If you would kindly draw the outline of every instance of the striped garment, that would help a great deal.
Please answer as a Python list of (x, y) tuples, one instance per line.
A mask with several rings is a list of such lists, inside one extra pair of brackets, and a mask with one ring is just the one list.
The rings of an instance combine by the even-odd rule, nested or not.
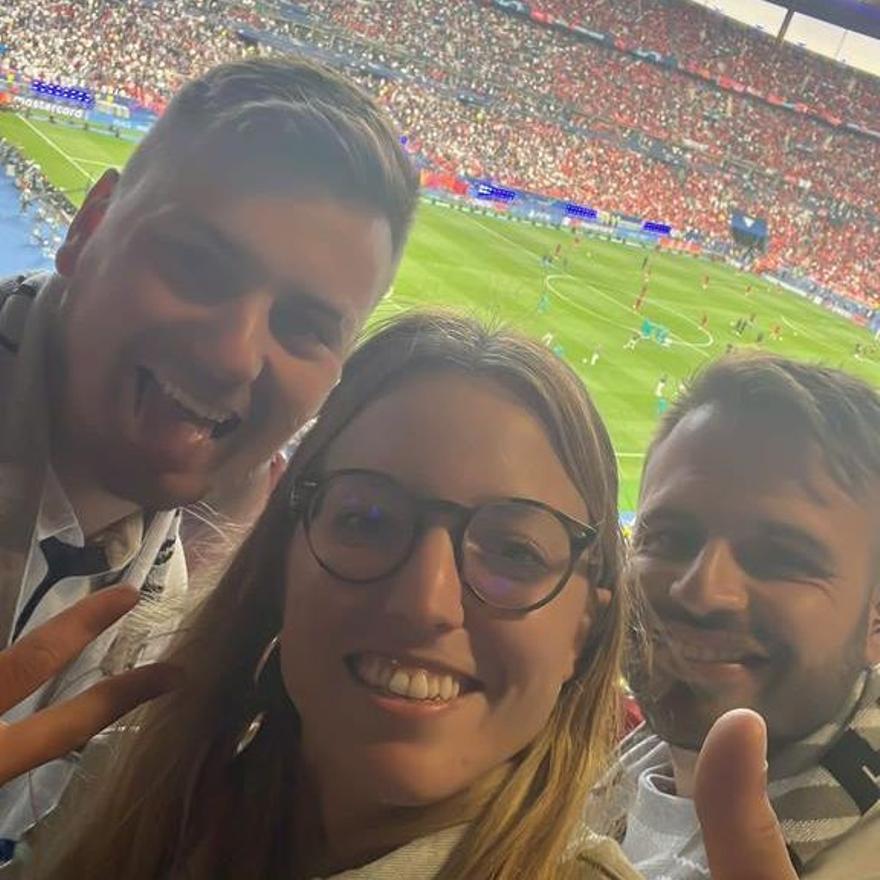
[[(771, 768), (771, 779), (768, 790), (799, 874), (826, 849), (861, 827), (868, 828), (867, 817), (880, 811), (880, 666), (871, 673), (866, 675), (855, 685), (851, 711), (845, 724), (830, 721), (805, 739), (788, 747)], [(873, 824), (876, 837), (877, 872), (880, 877), (880, 827), (875, 817)]]
[[(86, 544), (72, 507), (55, 477), (49, 460), (49, 410), (46, 369), (52, 329), (64, 289), (60, 277), (45, 274), (0, 281), (0, 647), (4, 647), (95, 590), (123, 581), (148, 594), (176, 595), (186, 590), (186, 567), (178, 532), (180, 516), (176, 511), (160, 511), (147, 518), (138, 510), (108, 527)], [(129, 620), (108, 629), (80, 654), (64, 671), (3, 715), (3, 722), (15, 721), (78, 693), (102, 677), (148, 659), (157, 641)], [(75, 756), (47, 764), (0, 787), (0, 856), (9, 854), (23, 831), (57, 803), (75, 763)]]
[[(813, 880), (880, 880), (880, 666), (861, 674), (839, 715), (804, 739), (787, 747), (770, 761), (768, 791), (799, 876)], [(622, 841), (624, 852), (648, 880), (703, 880), (710, 876), (693, 801), (676, 795), (669, 748), (643, 724), (621, 744), (620, 778), (607, 792), (598, 828), (614, 828)]]

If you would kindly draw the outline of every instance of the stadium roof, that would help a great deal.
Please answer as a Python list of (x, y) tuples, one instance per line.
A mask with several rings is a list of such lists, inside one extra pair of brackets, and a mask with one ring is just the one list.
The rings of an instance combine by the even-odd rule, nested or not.
[(880, 39), (880, 0), (820, 0), (771, 0), (767, 0), (775, 5), (790, 9), (813, 18), (819, 19), (852, 31)]
[(867, 71), (880, 77), (880, 0), (690, 0), (695, 3), (749, 25), (775, 37), (782, 29), (789, 11), (793, 13), (784, 32), (784, 40), (832, 59), (844, 65)]

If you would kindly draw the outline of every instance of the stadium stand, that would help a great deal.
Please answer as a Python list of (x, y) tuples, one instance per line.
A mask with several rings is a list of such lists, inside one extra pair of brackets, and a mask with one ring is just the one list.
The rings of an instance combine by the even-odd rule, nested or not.
[(51, 257), (60, 243), (60, 224), (69, 222), (69, 216), (64, 214), (65, 207), (58, 203), (64, 200), (54, 193), (37, 168), (10, 145), (0, 142), (0, 172), (0, 200), (0, 277), (19, 271), (22, 265), (42, 269), (52, 265)]
[(23, 264), (40, 268), (50, 265), (55, 252), (62, 242), (63, 233), (72, 218), (69, 202), (51, 186), (35, 163), (27, 159), (14, 147), (0, 141), (0, 165), (2, 189), (0, 193), (0, 275), (19, 269)]
[[(488, 2), (449, 0), (350, 2), (346, 0), (303, 0), (300, 5), (239, 0), (174, 0), (170, 2), (71, 0), (39, 6), (20, 0), (9, 0), (0, 11), (0, 69), (130, 97), (157, 111), (183, 78), (222, 60), (248, 52), (313, 51), (350, 71), (389, 107), (432, 180), (454, 191), (462, 178), (487, 178), (511, 187), (591, 205), (601, 210), (666, 222), (692, 240), (729, 248), (731, 212), (766, 218), (771, 238), (756, 268), (794, 273), (864, 303), (880, 302), (880, 140), (841, 125), (843, 114), (868, 129), (880, 129), (880, 85), (875, 78), (838, 66), (678, 0), (643, 0), (635, 5), (592, 0), (539, 0), (537, 21)], [(584, 39), (575, 26), (611, 34), (612, 43)], [(687, 69), (658, 62), (668, 55), (687, 60)], [(548, 27), (548, 16), (566, 20), (567, 27)]]
[(545, 14), (565, 20), (571, 25), (587, 26), (613, 35), (624, 44), (688, 59), (708, 76), (722, 78), (780, 98), (791, 96), (817, 114), (839, 117), (845, 112), (846, 118), (880, 131), (880, 92), (870, 78), (825, 59), (809, 54), (791, 44), (777, 45), (775, 39), (701, 7), (690, 4), (660, 0), (643, 0), (638, 4), (615, 3), (610, 0), (537, 0), (533, 7)]
[[(149, 107), (161, 108), (166, 98), (178, 88), (181, 82), (210, 66), (241, 54), (241, 41), (210, 13), (211, 3), (180, 0), (110, 3), (76, 0), (38, 4), (12, 0), (0, 8), (0, 45), (7, 47), (0, 64), (33, 77), (134, 98)], [(236, 9), (240, 21), (247, 17)]]

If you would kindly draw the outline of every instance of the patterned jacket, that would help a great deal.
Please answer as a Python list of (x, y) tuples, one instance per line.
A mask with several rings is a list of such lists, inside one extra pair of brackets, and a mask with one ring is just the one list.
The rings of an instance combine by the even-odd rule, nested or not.
[[(83, 573), (58, 579), (44, 578), (37, 590), (26, 576), (30, 565), (47, 566), (45, 542), (38, 542), (36, 532), (45, 490), (51, 479), (48, 451), (51, 413), (47, 391), (48, 348), (65, 289), (59, 275), (39, 274), (0, 281), (0, 648), (5, 646), (91, 592), (114, 583), (129, 583), (147, 594), (179, 594), (186, 590), (186, 565), (178, 533), (179, 511), (161, 511), (146, 518), (138, 511), (89, 541), (100, 561)], [(15, 721), (81, 691), (103, 676), (139, 663), (149, 655), (147, 634), (129, 620), (113, 627), (88, 647), (66, 670), (4, 716), (5, 721)], [(0, 850), (4, 840), (13, 840), (57, 802), (69, 776), (73, 759), (52, 762), (0, 788)]]

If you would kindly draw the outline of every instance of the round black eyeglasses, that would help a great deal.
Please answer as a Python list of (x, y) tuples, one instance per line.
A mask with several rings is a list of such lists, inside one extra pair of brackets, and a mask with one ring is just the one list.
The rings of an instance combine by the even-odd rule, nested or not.
[(497, 609), (521, 613), (533, 611), (552, 601), (566, 585), (578, 560), (597, 537), (597, 529), (538, 501), (521, 498), (503, 498), (471, 508), (451, 501), (417, 496), (384, 473), (360, 469), (345, 469), (296, 482), (291, 499), (292, 508), (302, 517), (307, 543), (317, 562), (333, 576), (350, 583), (366, 584), (392, 575), (407, 562), (428, 525), (439, 517), (448, 520), (460, 580), (482, 603)]

